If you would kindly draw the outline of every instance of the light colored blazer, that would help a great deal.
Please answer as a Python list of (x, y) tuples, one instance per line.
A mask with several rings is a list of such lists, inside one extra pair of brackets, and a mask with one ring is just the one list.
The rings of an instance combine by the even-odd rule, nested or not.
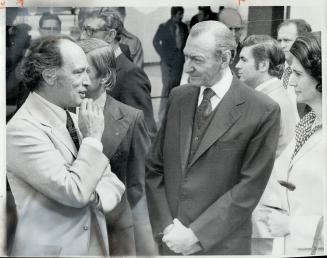
[[(323, 134), (322, 129), (318, 129), (308, 140), (302, 147), (292, 161), (290, 162), (295, 145), (294, 139), (285, 151), (276, 162), (283, 163), (282, 167), (286, 166), (289, 168), (277, 174), (277, 178), (293, 183), (296, 187), (294, 191), (288, 191), (283, 186), (281, 189), (283, 204), (283, 208), (288, 211), (290, 218), (290, 234), (285, 237), (285, 254), (290, 255), (309, 255), (318, 221), (323, 214), (323, 210), (324, 204), (323, 200), (324, 192), (323, 185), (325, 172), (324, 167), (325, 150), (323, 144)], [(320, 247), (324, 246), (321, 240)]]
[[(18, 214), (18, 222), (11, 256), (63, 256), (72, 255), (76, 256), (87, 255), (91, 233), (91, 217), (96, 218), (99, 227), (106, 253), (108, 256), (108, 239), (104, 213), (113, 209), (120, 200), (124, 190), (124, 186), (110, 170), (110, 166), (108, 160), (103, 153), (88, 144), (82, 143), (78, 152), (64, 124), (58, 118), (54, 112), (34, 95), (30, 94), (25, 103), (7, 125), (7, 167), (8, 179), (16, 202)], [(95, 201), (94, 194), (95, 189), (100, 200)], [(75, 116), (71, 114), (75, 121)]]
[[(298, 114), (296, 107), (292, 102), (287, 93), (280, 80), (276, 78), (274, 78), (258, 86), (256, 89), (272, 98), (276, 102), (279, 104), (281, 111), (281, 126), (276, 154), (277, 159), (280, 155), (295, 136), (295, 130)], [(262, 209), (267, 210), (267, 209), (264, 205), (268, 205), (281, 208), (280, 187), (276, 179), (276, 172), (287, 167), (281, 169), (277, 163), (275, 164), (272, 173), (261, 199), (253, 213), (252, 217), (253, 227), (253, 231), (252, 238), (272, 238), (271, 234), (269, 233), (267, 225), (260, 219), (263, 216)]]

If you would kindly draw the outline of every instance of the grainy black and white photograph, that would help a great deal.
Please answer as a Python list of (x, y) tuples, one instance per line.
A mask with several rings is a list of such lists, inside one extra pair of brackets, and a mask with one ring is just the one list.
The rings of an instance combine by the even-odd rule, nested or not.
[(3, 121), (1, 125), (0, 252), (3, 256), (54, 257), (125, 257), (253, 255), (283, 257), (313, 256), (326, 254), (324, 215), (326, 199), (326, 131), (323, 127), (326, 117), (325, 91), (321, 89), (326, 82), (326, 43), (327, 7), (325, 1), (283, 0), (163, 0), (59, 1), (0, 1), (1, 58), (1, 75), (2, 81), (1, 100)]

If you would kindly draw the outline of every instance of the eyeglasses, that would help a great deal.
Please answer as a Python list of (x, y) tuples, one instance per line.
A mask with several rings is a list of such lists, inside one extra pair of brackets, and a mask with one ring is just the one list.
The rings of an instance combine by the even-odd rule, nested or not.
[(56, 32), (58, 32), (62, 29), (55, 27), (41, 27), (40, 29), (47, 31)]
[(97, 29), (92, 28), (88, 26), (83, 26), (82, 29), (82, 31), (85, 31), (88, 36), (91, 37), (95, 32), (102, 31), (108, 31), (110, 28), (106, 26), (107, 27), (104, 27)]

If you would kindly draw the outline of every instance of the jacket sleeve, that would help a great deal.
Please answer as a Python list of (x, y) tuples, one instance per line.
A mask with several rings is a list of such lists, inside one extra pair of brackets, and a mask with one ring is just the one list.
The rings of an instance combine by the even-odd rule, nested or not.
[(222, 196), (214, 202), (194, 221), (190, 225), (190, 227), (198, 238), (205, 251), (206, 251), (224, 239), (235, 230), (241, 226), (245, 221), (249, 220), (251, 215), (259, 200), (264, 190), (269, 178), (273, 167), (277, 145), (280, 127), (280, 110), (278, 105), (275, 103), (267, 107), (265, 112), (264, 112), (252, 137), (248, 144), (239, 175), (239, 181), (228, 191)]
[(165, 183), (163, 167), (163, 147), (165, 139), (166, 116), (170, 105), (170, 100), (167, 106), (166, 114), (163, 120), (162, 124), (158, 133), (154, 140), (149, 152), (146, 164), (146, 194), (148, 206), (150, 222), (152, 227), (153, 234), (156, 241), (161, 241), (162, 233), (166, 226), (173, 223), (173, 218), (169, 206), (166, 195)]
[(122, 75), (120, 80), (116, 87), (120, 89), (119, 96), (120, 96), (119, 101), (124, 103), (135, 108), (143, 111), (146, 125), (149, 131), (151, 139), (153, 138), (157, 130), (156, 125), (154, 119), (152, 103), (151, 96), (151, 85), (149, 80), (145, 73), (139, 67), (135, 67), (125, 72), (126, 73)]
[(127, 194), (129, 202), (132, 208), (134, 207), (145, 193), (144, 186), (145, 182), (145, 161), (148, 150), (151, 143), (148, 131), (145, 124), (143, 114), (140, 110), (137, 115), (134, 125), (132, 138), (131, 143), (130, 150), (127, 163), (127, 176), (126, 174), (127, 182)]
[(161, 58), (163, 54), (162, 53), (162, 45), (163, 37), (162, 39), (163, 35), (163, 26), (164, 25), (160, 24), (157, 31), (156, 31), (155, 35), (153, 39), (153, 45), (155, 49), (159, 55)]
[[(49, 198), (62, 204), (76, 208), (80, 208), (88, 205), (97, 186), (106, 170), (110, 170), (109, 162), (103, 153), (88, 144), (81, 144), (77, 157), (72, 163), (67, 162), (46, 133), (36, 125), (26, 120), (18, 120), (7, 127), (7, 170), (9, 172)], [(118, 192), (119, 187), (111, 190), (115, 192), (116, 201), (120, 198)]]

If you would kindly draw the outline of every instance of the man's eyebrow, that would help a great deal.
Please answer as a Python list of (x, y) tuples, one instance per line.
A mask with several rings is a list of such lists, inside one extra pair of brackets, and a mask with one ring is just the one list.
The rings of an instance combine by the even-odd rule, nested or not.
[(84, 72), (87, 68), (86, 67), (83, 67), (79, 68), (73, 69), (73, 73), (77, 73)]

